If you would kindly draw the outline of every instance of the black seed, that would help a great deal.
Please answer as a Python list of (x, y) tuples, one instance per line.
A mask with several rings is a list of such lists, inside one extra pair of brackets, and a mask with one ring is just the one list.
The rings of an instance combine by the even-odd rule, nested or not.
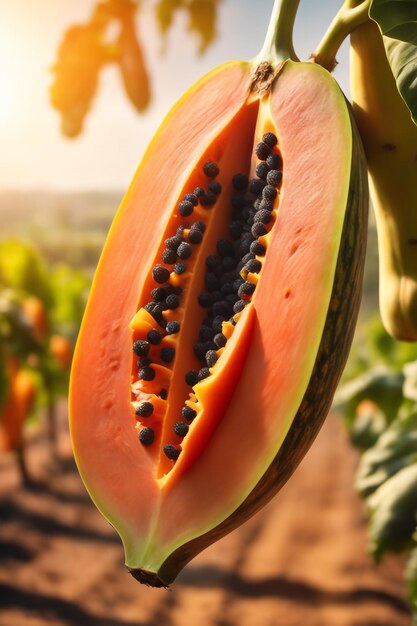
[(154, 319), (156, 322), (162, 326), (165, 326), (165, 321), (162, 315), (162, 312), (167, 309), (165, 303), (150, 302), (145, 305), (144, 308)]
[(260, 222), (264, 224), (268, 224), (272, 219), (272, 215), (271, 212), (265, 209), (261, 209), (255, 214), (254, 221), (256, 222)]
[(262, 140), (265, 144), (271, 148), (272, 148), (276, 145), (278, 140), (274, 133), (270, 132), (268, 132), (263, 135)]
[(191, 225), (191, 230), (198, 230), (204, 233), (206, 229), (206, 225), (203, 221), (199, 220), (198, 220)]
[(249, 302), (241, 299), (236, 302), (233, 307), (233, 310), (235, 314), (241, 312)]
[(180, 237), (181, 239), (179, 243), (182, 241), (183, 241), (183, 232), (187, 227), (188, 229), (189, 225), (188, 223), (184, 223), (179, 226), (176, 231), (176, 236)]
[(221, 301), (215, 302), (212, 307), (212, 311), (213, 315), (218, 316), (225, 316), (225, 317), (229, 315), (231, 310), (230, 304), (227, 301), (223, 300)]
[(192, 252), (192, 247), (189, 243), (185, 242), (183, 242), (178, 246), (177, 250), (177, 254), (179, 258), (183, 259), (187, 259), (191, 256)]
[(194, 205), (193, 203), (186, 200), (184, 200), (180, 202), (178, 206), (178, 210), (179, 214), (183, 217), (188, 217), (192, 214), (194, 209)]
[(244, 281), (240, 276), (234, 281), (233, 285), (233, 289), (237, 294), (237, 292), (239, 288), (244, 282)]
[(248, 183), (248, 177), (244, 174), (242, 173), (238, 173), (233, 176), (232, 180), (232, 184), (234, 188), (238, 191), (242, 191), (246, 190)]
[(280, 155), (276, 153), (271, 153), (267, 158), (266, 163), (267, 161), (267, 163), (271, 169), (280, 169), (282, 165), (282, 159)]
[(161, 349), (160, 354), (161, 360), (165, 363), (170, 363), (174, 359), (175, 353), (175, 349), (172, 347), (165, 347)]
[(265, 161), (261, 161), (256, 167), (256, 174), (260, 179), (265, 180), (267, 175), (270, 170), (270, 168)]
[(209, 271), (213, 272), (217, 272), (221, 273), (222, 268), (221, 264), (221, 260), (218, 256), (214, 255), (209, 255), (206, 259), (206, 266)]
[(208, 185), (209, 190), (216, 195), (218, 195), (220, 194), (222, 190), (222, 186), (220, 182), (216, 181), (210, 181)]
[(212, 302), (212, 298), (210, 293), (206, 292), (203, 292), (199, 294), (198, 299), (199, 304), (204, 308), (206, 308), (210, 306)]
[(225, 298), (225, 299), (229, 304), (233, 306), (235, 302), (239, 299), (237, 295), (234, 293), (230, 294), (228, 294)]
[(167, 294), (165, 289), (161, 287), (156, 287), (158, 288), (154, 288), (151, 292), (151, 295), (154, 301), (159, 302), (161, 302), (165, 300)]
[(237, 262), (237, 260), (231, 256), (225, 256), (222, 260), (222, 267), (224, 271), (225, 272), (229, 272), (235, 269)]
[(212, 328), (215, 334), (222, 332), (222, 322), (226, 320), (225, 316), (221, 315), (216, 315), (213, 320), (212, 324)]
[(218, 359), (218, 356), (215, 350), (208, 350), (205, 355), (207, 366), (210, 368), (214, 366)]
[(195, 355), (200, 361), (204, 361), (205, 353), (206, 352), (205, 348), (205, 344), (202, 342), (198, 342), (194, 344), (193, 349)]
[(177, 258), (177, 255), (175, 251), (167, 248), (163, 251), (162, 256), (162, 261), (167, 264), (174, 264)]
[(271, 149), (266, 143), (262, 142), (261, 142), (256, 145), (255, 151), (256, 155), (259, 159), (264, 160), (267, 158), (271, 151)]
[(197, 413), (196, 411), (187, 405), (186, 405), (182, 408), (181, 413), (183, 418), (190, 422), (196, 417)]
[(252, 283), (248, 282), (244, 282), (240, 287), (238, 293), (239, 297), (243, 299), (244, 296), (249, 296), (253, 294), (256, 288), (256, 285)]
[(257, 239), (259, 237), (265, 235), (268, 231), (265, 225), (261, 222), (257, 222), (252, 226), (251, 231), (252, 235)]
[(210, 372), (208, 367), (204, 367), (200, 369), (198, 373), (198, 380), (200, 381), (210, 376)]
[(154, 279), (158, 284), (162, 284), (168, 281), (170, 276), (170, 271), (166, 268), (163, 266), (159, 264), (157, 264), (152, 270), (152, 274)]
[(190, 370), (186, 373), (185, 378), (185, 382), (190, 386), (194, 386), (198, 381), (198, 372), (194, 370)]
[(203, 171), (206, 176), (212, 178), (216, 177), (219, 173), (220, 172), (219, 168), (217, 164), (213, 162), (206, 162), (203, 166)]
[(141, 357), (145, 357), (148, 355), (150, 347), (148, 341), (142, 340), (138, 340), (133, 343), (133, 348), (132, 346), (133, 351), (137, 356)]
[(156, 345), (160, 344), (162, 340), (162, 336), (161, 332), (154, 328), (147, 332), (147, 339), (151, 344)]
[(186, 201), (190, 202), (195, 206), (197, 206), (198, 202), (198, 197), (193, 193), (186, 193), (183, 200)]
[(233, 282), (226, 282), (222, 284), (220, 291), (223, 296), (227, 295), (228, 294), (233, 293)]
[(229, 232), (232, 239), (237, 240), (240, 236), (243, 230), (244, 222), (241, 220), (235, 220), (237, 221), (232, 221), (229, 225)]
[(282, 180), (282, 171), (272, 170), (268, 173), (267, 178), (267, 184), (275, 187), (279, 186)]
[(217, 200), (217, 195), (210, 191), (208, 191), (204, 193), (204, 195), (200, 198), (200, 202), (202, 206), (211, 206), (215, 204)]
[(274, 201), (277, 196), (277, 192), (276, 188), (271, 185), (267, 185), (263, 190), (262, 193), (262, 197), (266, 200)]
[(233, 257), (234, 255), (234, 250), (233, 243), (230, 241), (225, 239), (221, 239), (217, 241), (216, 248), (218, 253), (220, 257), (224, 257), (228, 256)]
[(151, 381), (154, 379), (156, 374), (154, 369), (148, 366), (145, 366), (140, 369), (138, 373), (138, 377), (140, 380)]
[(262, 263), (259, 260), (255, 259), (249, 259), (245, 266), (247, 271), (251, 273), (259, 273), (262, 267)]
[(253, 242), (252, 243), (250, 247), (250, 251), (254, 254), (258, 256), (262, 256), (266, 253), (266, 249), (264, 245), (258, 241), (257, 240)]
[(136, 415), (143, 417), (148, 417), (153, 414), (154, 408), (154, 407), (152, 403), (148, 401), (144, 401), (139, 404), (139, 405), (135, 411)]
[(159, 393), (159, 397), (164, 400), (166, 400), (168, 396), (168, 390), (163, 388), (162, 388)]
[(211, 292), (212, 302), (214, 303), (221, 300), (222, 298), (222, 294), (220, 290), (221, 289), (218, 289)]
[(188, 237), (189, 242), (193, 244), (200, 244), (203, 238), (203, 233), (201, 230), (192, 228), (189, 232)]
[(200, 328), (199, 333), (199, 337), (201, 341), (209, 341), (213, 339), (214, 333), (212, 329), (212, 328), (207, 325), (203, 324)]
[(179, 307), (180, 303), (180, 299), (178, 295), (174, 294), (170, 294), (166, 299), (166, 304), (169, 310), (177, 309)]
[(145, 367), (151, 365), (152, 361), (147, 357), (141, 357), (137, 362), (137, 366), (140, 368)]
[(178, 247), (181, 243), (183, 241), (183, 237), (178, 234), (165, 240), (165, 246), (170, 249), (176, 251)]
[(186, 270), (186, 265), (183, 263), (176, 263), (174, 266), (174, 273), (178, 275), (179, 275), (183, 274)]
[(245, 205), (246, 203), (245, 198), (245, 194), (241, 192), (234, 192), (232, 195), (231, 200), (231, 204), (234, 209), (242, 209)]
[(206, 272), (205, 277), (205, 285), (207, 290), (211, 292), (218, 288), (218, 279), (216, 275), (214, 273), (209, 271), (210, 272)]
[(157, 263), (153, 269), (152, 271), (152, 275), (154, 280), (161, 285), (169, 280), (170, 270), (163, 266), (164, 265), (159, 265), (159, 263)]
[(185, 437), (187, 434), (189, 430), (189, 425), (184, 422), (176, 422), (174, 425), (174, 431), (177, 435), (181, 437)]
[(218, 348), (224, 347), (226, 345), (227, 341), (226, 337), (221, 333), (217, 333), (214, 338), (214, 342)]
[(249, 191), (255, 195), (257, 196), (261, 194), (263, 189), (266, 185), (265, 181), (264, 181), (260, 179), (252, 179), (249, 183)]
[(171, 444), (166, 444), (163, 449), (164, 452), (168, 459), (173, 460), (177, 460), (181, 452), (181, 449), (180, 449), (175, 446)]
[(144, 445), (150, 445), (152, 444), (154, 440), (155, 434), (153, 429), (148, 427), (146, 427), (141, 429), (138, 436), (140, 442)]
[(194, 194), (197, 198), (201, 198), (204, 194), (205, 192), (204, 188), (200, 187), (196, 187), (193, 192), (193, 196)]
[(250, 252), (246, 254), (245, 255), (242, 259), (242, 261), (245, 265), (249, 260), (254, 259), (254, 254)]
[(259, 205), (259, 209), (262, 210), (262, 209), (266, 210), (270, 212), (273, 210), (273, 200), (269, 200), (265, 198), (263, 198), (260, 203)]
[(166, 330), (167, 334), (175, 334), (179, 332), (180, 328), (180, 323), (177, 321), (169, 321), (166, 326)]

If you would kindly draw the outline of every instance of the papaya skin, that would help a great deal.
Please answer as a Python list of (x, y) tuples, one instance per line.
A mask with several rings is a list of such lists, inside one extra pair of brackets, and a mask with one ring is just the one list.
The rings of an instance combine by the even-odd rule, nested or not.
[[(149, 148), (113, 224), (99, 264), (75, 352), (70, 385), (70, 426), (74, 452), (81, 476), (97, 506), (121, 536), (126, 554), (126, 565), (136, 580), (152, 586), (168, 586), (190, 558), (250, 517), (269, 500), (290, 476), (316, 435), (328, 411), (349, 350), (359, 306), (365, 247), (367, 191), (365, 162), (360, 142), (344, 97), (330, 75), (317, 65), (286, 62), (274, 73), (267, 87), (260, 91), (253, 87), (252, 64), (238, 62), (226, 65), (209, 74), (187, 93), (166, 119)], [(194, 187), (200, 162), (217, 159), (225, 179), (247, 163), (252, 176), (256, 161), (251, 157), (254, 146), (265, 131), (275, 132), (280, 141), (284, 163), (283, 187), (274, 230), (267, 237), (268, 248), (253, 300), (235, 327), (233, 355), (241, 348), (241, 369), (218, 360), (219, 377), (207, 378), (207, 399), (220, 396), (223, 377), (225, 397), (219, 421), (211, 408), (206, 419), (195, 423), (178, 462), (162, 478), (157, 476), (155, 458), (138, 445), (130, 403), (132, 323), (150, 284), (149, 274), (162, 245), (179, 197)], [(224, 217), (222, 199), (208, 228), (211, 244)], [(192, 274), (197, 282), (205, 251)], [(178, 347), (189, 341), (188, 323)], [(227, 152), (229, 145), (244, 146), (236, 154)], [(254, 415), (257, 423), (256, 437), (251, 436)], [(173, 393), (183, 384), (178, 377)], [(188, 291), (197, 289), (193, 281)]]
[(417, 342), (417, 129), (404, 102), (399, 94), (386, 56), (381, 33), (375, 23), (369, 22), (351, 32), (351, 89), (354, 113), (364, 145), (369, 169), (370, 193), (376, 219), (379, 259), (379, 296), (381, 317), (386, 330), (397, 340)]

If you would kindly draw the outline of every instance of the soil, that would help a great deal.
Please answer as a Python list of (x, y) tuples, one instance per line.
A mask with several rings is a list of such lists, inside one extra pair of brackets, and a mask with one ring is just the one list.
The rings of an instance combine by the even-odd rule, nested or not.
[(21, 486), (17, 465), (12, 453), (0, 458), (0, 626), (9, 626), (229, 626), (408, 626), (411, 620), (404, 594), (403, 561), (389, 557), (376, 569), (366, 551), (366, 519), (362, 503), (354, 493), (352, 486), (357, 459), (339, 418), (331, 415), (308, 455), (292, 478), (273, 501), (249, 522), (205, 551), (187, 566), (170, 590), (144, 588), (128, 574), (123, 564), (122, 546), (116, 534), (92, 505), (80, 481), (72, 459), (65, 418), (61, 415), (62, 428), (59, 444), (60, 463), (51, 467), (47, 437), (41, 432), (29, 436), (28, 463), (37, 484), (31, 489)]

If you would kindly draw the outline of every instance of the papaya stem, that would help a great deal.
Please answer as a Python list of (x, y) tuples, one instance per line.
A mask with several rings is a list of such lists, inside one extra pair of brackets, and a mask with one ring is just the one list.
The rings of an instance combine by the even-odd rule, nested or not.
[(298, 61), (293, 45), (293, 32), (294, 24), (300, 0), (275, 0), (264, 43), (262, 49), (255, 59), (255, 63), (269, 62), (274, 68), (289, 58), (293, 60)]
[(332, 73), (337, 64), (336, 55), (341, 45), (347, 36), (354, 30), (364, 23), (370, 20), (369, 11), (371, 0), (345, 0), (345, 1), (333, 20), (321, 41), (310, 57), (310, 61), (317, 63)]

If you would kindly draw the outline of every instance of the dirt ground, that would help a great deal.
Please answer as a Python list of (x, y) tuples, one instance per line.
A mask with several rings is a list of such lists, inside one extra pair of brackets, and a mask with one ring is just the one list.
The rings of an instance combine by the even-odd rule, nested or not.
[(124, 569), (121, 543), (110, 526), (102, 519), (86, 495), (72, 460), (67, 432), (64, 427), (60, 442), (61, 466), (48, 473), (48, 448), (43, 434), (32, 435), (28, 458), (30, 467), (39, 482), (37, 490), (21, 488), (13, 455), (0, 456), (0, 626), (217, 626), (407, 626), (411, 622), (402, 580), (403, 562), (390, 558), (376, 570), (366, 552), (366, 529), (363, 505), (352, 491), (352, 479), (357, 460), (338, 418), (331, 416), (313, 447), (293, 477), (276, 498), (259, 514), (239, 529), (208, 549), (187, 566), (170, 591), (142, 587)]

